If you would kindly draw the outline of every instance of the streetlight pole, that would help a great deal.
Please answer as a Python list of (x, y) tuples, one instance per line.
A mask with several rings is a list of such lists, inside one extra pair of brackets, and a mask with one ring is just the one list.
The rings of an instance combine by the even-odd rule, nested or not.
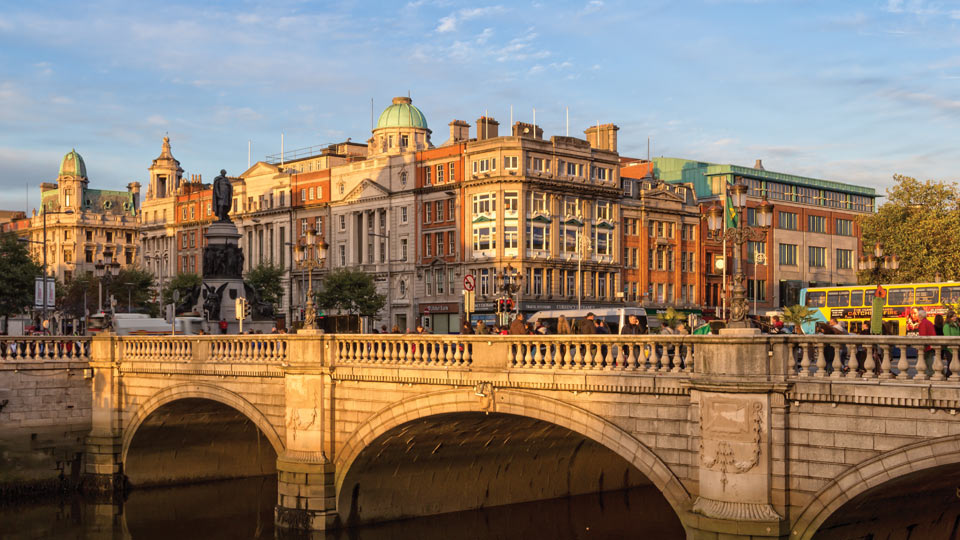
[(64, 215), (73, 214), (73, 210), (57, 211), (47, 211), (45, 208), (42, 213), (42, 232), (43, 236), (42, 245), (43, 252), (42, 263), (43, 268), (42, 299), (42, 312), (41, 329), (46, 321), (47, 307), (47, 223), (46, 218), (48, 214), (62, 214)]
[(316, 330), (316, 308), (313, 300), (312, 279), (312, 270), (321, 267), (326, 258), (328, 246), (324, 239), (318, 236), (315, 229), (309, 229), (305, 239), (305, 245), (296, 244), (295, 253), (298, 264), (308, 272), (308, 288), (304, 319), (304, 328), (310, 330)]
[(708, 230), (708, 238), (715, 240), (730, 240), (734, 246), (734, 259), (735, 265), (733, 278), (734, 284), (730, 316), (727, 322), (727, 328), (752, 328), (747, 319), (749, 304), (746, 298), (744, 285), (745, 275), (742, 262), (742, 247), (746, 241), (765, 241), (772, 222), (772, 205), (765, 199), (756, 210), (757, 226), (748, 226), (744, 224), (747, 186), (741, 183), (737, 183), (729, 188), (732, 203), (738, 214), (737, 227), (723, 230), (724, 218), (724, 209), (716, 202), (707, 213)]

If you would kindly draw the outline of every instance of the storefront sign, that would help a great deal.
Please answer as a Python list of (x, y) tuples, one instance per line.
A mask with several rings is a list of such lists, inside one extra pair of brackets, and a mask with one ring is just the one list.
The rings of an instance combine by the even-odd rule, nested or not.
[(431, 303), (427, 304), (420, 304), (419, 309), (421, 314), (432, 314), (455, 313), (459, 313), (459, 303)]

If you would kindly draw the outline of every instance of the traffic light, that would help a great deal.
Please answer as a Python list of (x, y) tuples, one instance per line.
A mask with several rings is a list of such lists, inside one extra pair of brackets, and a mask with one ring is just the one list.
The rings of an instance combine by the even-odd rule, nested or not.
[(509, 312), (513, 311), (514, 305), (513, 300), (509, 298), (505, 300), (505, 311)]
[(251, 307), (249, 303), (246, 299), (244, 299), (243, 304), (243, 313), (244, 319), (248, 319), (251, 318)]

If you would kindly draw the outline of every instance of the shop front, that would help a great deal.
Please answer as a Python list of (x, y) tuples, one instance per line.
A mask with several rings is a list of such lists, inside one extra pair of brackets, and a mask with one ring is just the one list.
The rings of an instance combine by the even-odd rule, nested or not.
[(434, 334), (458, 334), (460, 330), (460, 307), (459, 303), (453, 302), (448, 303), (425, 303), (419, 305), (420, 322), (424, 327), (424, 329)]

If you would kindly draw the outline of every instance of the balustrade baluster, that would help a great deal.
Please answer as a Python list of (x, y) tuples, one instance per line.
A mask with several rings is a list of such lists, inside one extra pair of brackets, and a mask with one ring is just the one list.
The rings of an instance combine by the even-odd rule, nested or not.
[(943, 345), (936, 345), (934, 348), (934, 357), (932, 365), (932, 368), (934, 372), (931, 379), (937, 381), (941, 381), (945, 379), (943, 371), (942, 353), (943, 349)]
[(917, 354), (916, 373), (913, 379), (920, 381), (925, 380), (929, 380), (931, 376), (927, 374), (928, 365), (926, 359), (925, 345), (919, 344), (916, 348)]
[[(906, 380), (908, 377), (909, 362), (907, 357), (908, 353), (908, 347), (904, 345), (898, 348), (900, 353), (897, 367), (898, 372), (896, 375), (896, 379), (901, 380)], [(889, 377), (885, 377), (881, 376), (881, 378), (891, 378)]]
[(833, 346), (834, 353), (831, 365), (832, 372), (830, 374), (830, 378), (839, 378), (843, 377), (843, 366), (841, 361), (842, 351), (846, 350), (844, 344), (837, 344)]
[(462, 364), (463, 356), (462, 352), (466, 347), (465, 342), (459, 341), (454, 345), (455, 351), (453, 357), (453, 365), (456, 367), (460, 367)]
[[(637, 359), (634, 353), (637, 346), (632, 344), (625, 346), (625, 361), (622, 369), (637, 370)], [(641, 350), (641, 356), (642, 354), (642, 348)]]
[(598, 344), (594, 346), (592, 352), (587, 353), (591, 356), (589, 368), (592, 369), (602, 369), (603, 360), (602, 353), (602, 346)]
[(470, 366), (472, 362), (472, 358), (471, 353), (472, 344), (469, 340), (463, 343), (463, 366)]
[(443, 349), (444, 358), (443, 365), (448, 368), (452, 363), (453, 357), (453, 353), (452, 349), (456, 346), (454, 342), (447, 341), (437, 344), (445, 349)]
[(801, 354), (800, 371), (799, 375), (802, 377), (809, 377), (811, 374), (811, 360), (809, 354), (810, 346), (807, 344), (800, 344), (801, 350)]
[(948, 348), (948, 352), (951, 357), (949, 364), (949, 370), (950, 374), (948, 378), (949, 381), (955, 381), (960, 380), (960, 346), (959, 346), (952, 349), (952, 350)]
[(826, 363), (824, 346), (821, 342), (814, 345), (815, 364), (817, 369), (816, 370), (815, 377), (826, 377)]
[(694, 365), (693, 344), (689, 344), (686, 348), (686, 354), (684, 358), (684, 367), (683, 372), (688, 373), (693, 373)]
[(573, 345), (575, 348), (574, 353), (573, 360), (570, 366), (573, 369), (580, 369), (582, 365), (583, 359), (583, 352), (582, 354), (580, 343), (575, 344), (577, 345)]
[(671, 372), (676, 373), (682, 372), (682, 367), (681, 367), (683, 351), (684, 345), (682, 340), (677, 343), (674, 352), (673, 361), (672, 359), (673, 365)]
[(524, 351), (522, 367), (528, 368), (533, 367), (533, 355), (531, 354), (531, 350), (534, 346), (530, 342), (526, 342), (521, 345)]
[(614, 359), (613, 352), (617, 345), (609, 344), (606, 349), (606, 353), (603, 359), (603, 366), (604, 370), (611, 371), (614, 367)]
[(540, 368), (544, 367), (544, 357), (542, 353), (542, 349), (543, 345), (539, 343), (534, 344), (535, 349), (535, 353), (533, 357), (534, 366), (532, 367)]
[[(647, 368), (647, 372), (656, 372), (658, 369), (658, 364), (660, 361), (660, 355), (658, 352), (657, 347), (658, 343), (654, 341), (650, 343), (650, 354), (648, 358), (649, 364)], [(665, 349), (663, 352), (666, 353)]]
[(562, 357), (563, 366), (561, 367), (568, 368), (572, 368), (573, 356), (571, 352), (571, 345), (568, 341), (564, 346), (563, 359)]
[(661, 365), (658, 371), (662, 373), (671, 371), (671, 366), (675, 352), (675, 348), (672, 342), (665, 342), (660, 357)]

